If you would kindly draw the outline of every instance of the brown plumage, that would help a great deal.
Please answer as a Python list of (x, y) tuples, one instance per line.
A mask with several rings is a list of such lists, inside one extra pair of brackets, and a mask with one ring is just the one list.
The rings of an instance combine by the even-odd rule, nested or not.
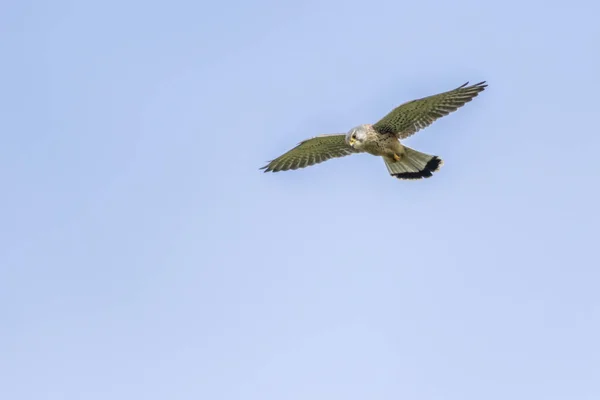
[(466, 83), (455, 89), (404, 103), (394, 109), (375, 124), (363, 124), (352, 129), (346, 134), (334, 134), (320, 135), (303, 141), (294, 148), (263, 166), (264, 172), (274, 172), (298, 169), (317, 164), (330, 159), (363, 152), (383, 157), (390, 175), (400, 179), (420, 179), (429, 177), (443, 165), (443, 161), (438, 157), (419, 152), (401, 144), (399, 140), (404, 139), (429, 126), (436, 120), (455, 111), (471, 100), (487, 87), (485, 81), (470, 86)]

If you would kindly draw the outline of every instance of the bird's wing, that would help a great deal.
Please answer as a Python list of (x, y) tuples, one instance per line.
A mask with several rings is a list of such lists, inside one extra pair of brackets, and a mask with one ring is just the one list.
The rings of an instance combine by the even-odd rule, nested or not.
[(434, 121), (455, 111), (466, 103), (469, 102), (488, 86), (485, 81), (467, 87), (468, 82), (453, 90), (414, 100), (405, 103), (397, 107), (372, 126), (378, 133), (387, 134), (394, 134), (400, 139), (406, 138), (426, 127), (432, 124)]
[(298, 169), (317, 164), (330, 159), (350, 155), (359, 152), (346, 143), (344, 134), (327, 134), (318, 136), (302, 141), (296, 147), (270, 162), (262, 168), (267, 172), (271, 171), (274, 172)]

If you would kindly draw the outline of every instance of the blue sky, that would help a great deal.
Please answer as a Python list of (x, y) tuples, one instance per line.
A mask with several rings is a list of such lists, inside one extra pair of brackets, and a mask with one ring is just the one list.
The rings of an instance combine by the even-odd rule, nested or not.
[[(596, 2), (360, 1), (297, 2), (9, 1), (0, 6), (0, 82), (0, 244), (0, 399), (25, 399), (409, 399), (413, 400), (600, 399), (599, 188), (597, 106), (600, 87), (599, 8)], [(345, 132), (357, 124), (374, 122), (401, 102), (487, 79), (490, 87), (472, 102), (406, 141), (409, 146), (445, 159), (445, 166), (430, 179), (408, 183), (390, 178), (381, 159), (359, 154), (290, 173), (264, 174), (257, 169), (304, 139), (322, 133)]]

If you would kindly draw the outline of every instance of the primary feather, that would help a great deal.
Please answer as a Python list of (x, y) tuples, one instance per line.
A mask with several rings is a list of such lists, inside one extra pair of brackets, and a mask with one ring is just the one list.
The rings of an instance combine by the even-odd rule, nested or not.
[(422, 129), (430, 125), (436, 120), (457, 110), (465, 104), (469, 102), (487, 87), (484, 81), (467, 87), (468, 82), (453, 90), (414, 100), (404, 103), (394, 109), (379, 121), (372, 126), (378, 133), (395, 135), (400, 139), (407, 138)]
[(325, 134), (308, 139), (301, 142), (294, 148), (277, 158), (271, 161), (261, 169), (266, 170), (263, 172), (274, 172), (298, 169), (317, 164), (330, 159), (345, 156), (359, 152), (346, 143), (345, 134)]

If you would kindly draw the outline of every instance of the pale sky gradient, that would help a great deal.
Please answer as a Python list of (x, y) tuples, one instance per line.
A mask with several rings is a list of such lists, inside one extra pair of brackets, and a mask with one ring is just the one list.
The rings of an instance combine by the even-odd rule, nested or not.
[[(0, 241), (0, 398), (8, 400), (218, 400), (400, 400), (596, 400), (600, 398), (600, 176), (598, 112), (600, 85), (600, 4), (596, 1), (314, 1), (38, 1), (5, 0), (0, 7)], [(266, 175), (257, 169), (308, 136), (341, 132), (378, 119), (401, 102), (487, 79), (490, 87), (472, 102), (406, 141), (413, 148), (442, 157), (446, 165), (430, 179), (408, 183), (390, 178), (382, 160), (361, 154), (297, 171)]]

